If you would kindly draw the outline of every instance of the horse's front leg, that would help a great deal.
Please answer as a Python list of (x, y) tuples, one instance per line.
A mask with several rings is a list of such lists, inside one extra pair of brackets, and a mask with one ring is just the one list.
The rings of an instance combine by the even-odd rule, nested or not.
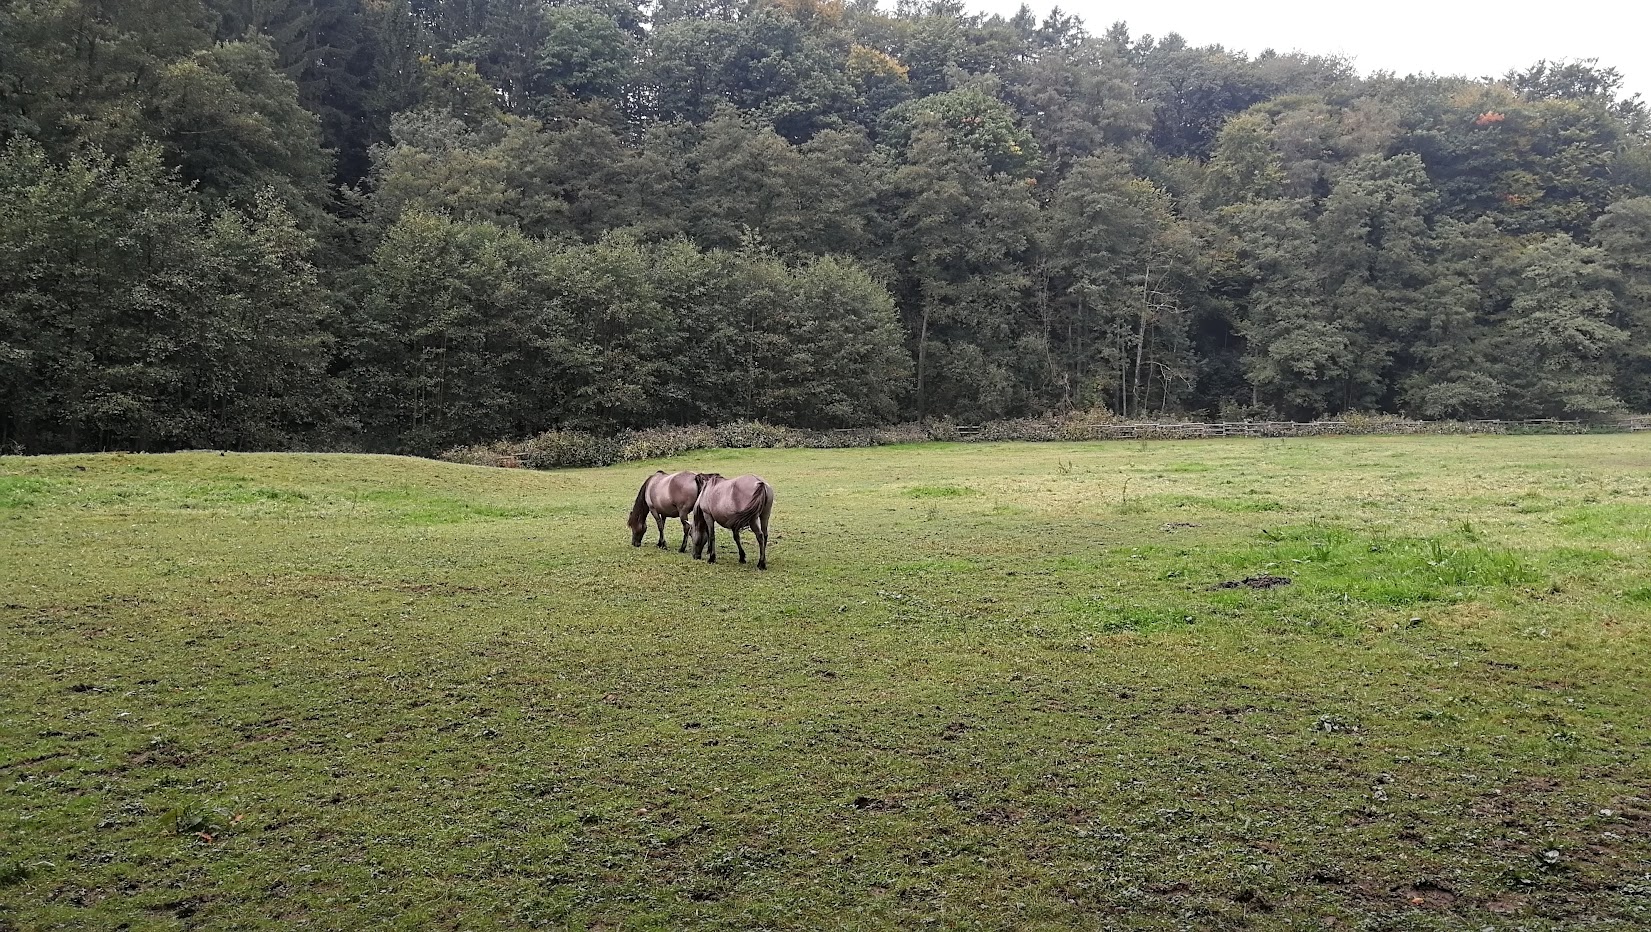
[(715, 521), (708, 517), (703, 520), (702, 534), (707, 552), (707, 562), (714, 564), (716, 560), (715, 537)]
[(657, 528), (658, 538), (656, 546), (662, 549), (667, 546), (665, 540), (663, 529), (666, 520), (665, 515), (661, 512), (655, 512), (654, 516)]
[(680, 518), (682, 524), (683, 538), (679, 553), (686, 553), (691, 535), (690, 519), (685, 515)]

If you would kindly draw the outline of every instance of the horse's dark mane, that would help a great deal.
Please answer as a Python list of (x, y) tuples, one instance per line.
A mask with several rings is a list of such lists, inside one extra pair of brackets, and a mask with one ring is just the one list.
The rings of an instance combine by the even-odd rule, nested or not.
[(664, 474), (662, 470), (646, 478), (640, 488), (627, 523), (633, 528), (646, 524), (646, 516), (649, 510), (646, 498), (646, 492), (649, 485), (656, 476)]

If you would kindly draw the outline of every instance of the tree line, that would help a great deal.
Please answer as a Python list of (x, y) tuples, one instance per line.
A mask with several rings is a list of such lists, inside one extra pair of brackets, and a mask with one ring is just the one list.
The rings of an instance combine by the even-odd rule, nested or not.
[(1436, 417), (1590, 416), (1651, 408), (1651, 113), (1596, 62), (1542, 62), (1496, 79), (1358, 74), (1339, 58), (1226, 50), (1087, 25), (1062, 13), (979, 16), (948, 0), (880, 8), (863, 0), (12, 0), (0, 7), (0, 450), (354, 447), (418, 452), (560, 427), (599, 431), (751, 418), (818, 429), (947, 416), (967, 422), (1103, 407), (1119, 414), (1312, 417), (1359, 410)]

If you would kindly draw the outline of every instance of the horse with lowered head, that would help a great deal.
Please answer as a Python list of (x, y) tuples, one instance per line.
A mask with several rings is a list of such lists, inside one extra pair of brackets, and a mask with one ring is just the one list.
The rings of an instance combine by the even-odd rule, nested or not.
[(741, 563), (746, 563), (746, 555), (740, 537), (740, 530), (751, 529), (757, 540), (759, 551), (758, 569), (765, 569), (770, 514), (774, 499), (772, 487), (759, 477), (747, 474), (730, 480), (713, 473), (697, 475), (698, 495), (694, 513), (694, 558), (699, 560), (703, 548), (709, 551), (709, 562), (716, 563), (715, 528), (718, 523), (732, 531)]
[(686, 471), (668, 474), (663, 471), (657, 471), (643, 482), (627, 522), (633, 534), (633, 546), (639, 547), (646, 532), (649, 514), (653, 515), (658, 527), (658, 548), (666, 548), (663, 528), (668, 517), (681, 519), (684, 537), (679, 552), (686, 552), (689, 539), (693, 536), (690, 521), (698, 494), (697, 473)]

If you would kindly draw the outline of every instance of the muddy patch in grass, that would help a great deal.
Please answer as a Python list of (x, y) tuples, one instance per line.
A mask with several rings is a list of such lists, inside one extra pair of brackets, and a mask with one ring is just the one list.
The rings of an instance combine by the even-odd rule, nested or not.
[(1270, 589), (1292, 584), (1291, 578), (1271, 575), (1263, 574), (1244, 578), (1240, 580), (1231, 580), (1223, 582), (1211, 587), (1212, 590), (1223, 590), (1243, 588), (1256, 589)]

